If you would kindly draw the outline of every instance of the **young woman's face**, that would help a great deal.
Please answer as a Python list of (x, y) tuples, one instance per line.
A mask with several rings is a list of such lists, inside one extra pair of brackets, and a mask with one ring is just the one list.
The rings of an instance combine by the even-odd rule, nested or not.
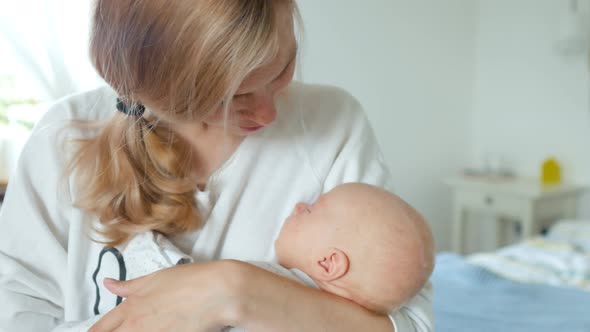
[(256, 70), (249, 74), (241, 84), (233, 98), (226, 121), (222, 108), (203, 120), (208, 126), (224, 128), (232, 135), (243, 136), (256, 132), (271, 124), (276, 119), (275, 99), (277, 95), (287, 87), (292, 80), (296, 64), (297, 46), (294, 36), (292, 20), (291, 18), (280, 33), (281, 44), (279, 49), (279, 53), (275, 60), (271, 63)]

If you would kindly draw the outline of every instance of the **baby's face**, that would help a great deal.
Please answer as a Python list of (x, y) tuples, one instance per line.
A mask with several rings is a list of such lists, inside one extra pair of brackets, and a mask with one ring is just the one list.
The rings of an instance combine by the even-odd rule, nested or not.
[(330, 232), (330, 228), (334, 225), (334, 221), (338, 219), (338, 210), (334, 209), (335, 201), (329, 193), (322, 195), (314, 204), (299, 203), (295, 206), (291, 214), (286, 220), (275, 243), (276, 253), (280, 264), (288, 268), (301, 268), (301, 264), (305, 264), (305, 259), (309, 260), (315, 249), (319, 248), (325, 241)]

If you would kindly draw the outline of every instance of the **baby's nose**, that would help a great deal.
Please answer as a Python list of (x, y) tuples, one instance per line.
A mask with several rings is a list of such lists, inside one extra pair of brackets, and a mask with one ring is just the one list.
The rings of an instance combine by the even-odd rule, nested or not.
[(294, 209), (293, 214), (293, 215), (297, 215), (302, 212), (306, 210), (308, 205), (304, 203), (300, 202), (301, 203), (297, 203)]

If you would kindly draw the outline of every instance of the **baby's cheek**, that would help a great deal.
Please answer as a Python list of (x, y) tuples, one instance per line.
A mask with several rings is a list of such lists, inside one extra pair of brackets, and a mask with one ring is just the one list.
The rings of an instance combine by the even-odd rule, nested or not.
[(289, 232), (287, 228), (287, 227), (284, 226), (281, 231), (275, 242), (275, 247), (282, 246), (280, 247), (284, 247), (287, 241), (287, 239), (289, 236)]
[(292, 225), (289, 223), (285, 223), (274, 244), (278, 259), (282, 256), (286, 256), (288, 251), (293, 249), (294, 243), (294, 238), (293, 234), (294, 234)]

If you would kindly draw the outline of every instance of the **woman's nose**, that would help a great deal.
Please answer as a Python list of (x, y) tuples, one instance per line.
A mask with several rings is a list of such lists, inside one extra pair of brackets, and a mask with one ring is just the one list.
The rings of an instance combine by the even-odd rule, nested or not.
[(252, 112), (251, 120), (255, 122), (260, 125), (265, 126), (271, 124), (276, 118), (277, 114), (275, 106), (274, 98), (274, 94), (270, 93), (265, 93), (257, 96), (253, 107)]

